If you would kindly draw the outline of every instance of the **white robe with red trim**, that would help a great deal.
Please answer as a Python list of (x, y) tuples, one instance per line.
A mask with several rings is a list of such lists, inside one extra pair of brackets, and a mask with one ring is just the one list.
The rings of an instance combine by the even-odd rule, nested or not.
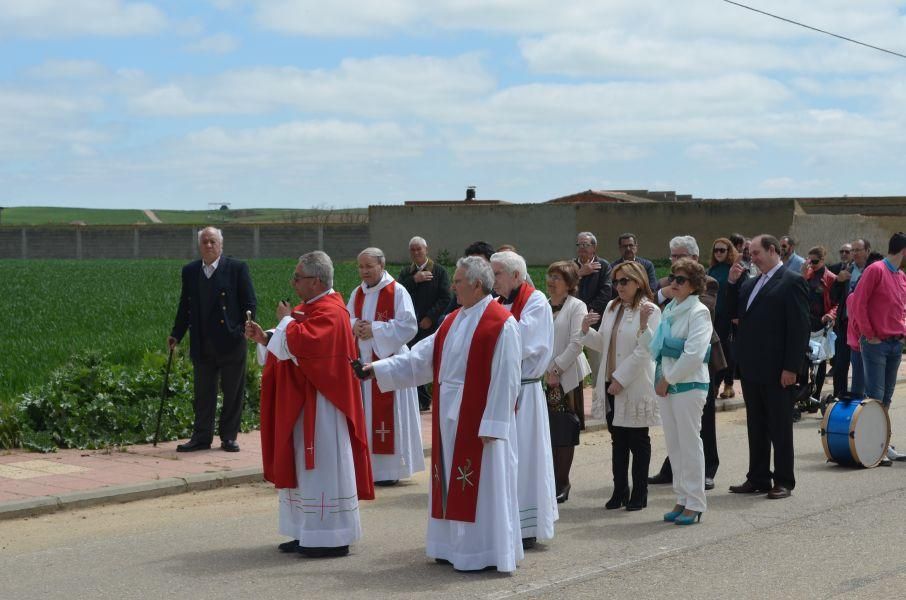
[[(398, 283), (394, 288), (394, 319), (387, 321), (374, 321), (379, 291), (395, 280), (385, 271), (379, 283), (369, 289), (363, 284), (353, 292), (347, 305), (353, 327), (358, 319), (354, 316), (356, 294), (363, 293), (362, 319), (372, 322), (373, 338), (366, 340), (356, 339), (363, 364), (372, 362), (372, 353), (380, 359), (410, 352), (406, 344), (417, 334), (417, 320), (411, 299), (405, 288)], [(405, 479), (420, 471), (424, 471), (425, 467), (417, 391), (413, 386), (396, 390), (394, 397), (394, 454), (376, 454), (371, 452), (372, 470), (375, 481)], [(373, 450), (372, 401), (372, 381), (365, 381), (362, 386), (363, 397), (369, 448)]]
[[(518, 492), (522, 538), (552, 539), (554, 535), (554, 523), (559, 517), (556, 500), (556, 491), (547, 405), (545, 395), (540, 382), (521, 384), (516, 417), (518, 457)], [(538, 379), (544, 375), (551, 358), (553, 345), (553, 318), (550, 306), (545, 296), (535, 289), (530, 295), (522, 311), (518, 324), (521, 338), (522, 380)], [(512, 305), (503, 305), (510, 311)]]
[[(429, 557), (449, 560), (456, 569), (471, 570), (493, 566), (502, 572), (512, 572), (523, 557), (517, 497), (517, 465), (515, 405), (520, 383), (521, 346), (516, 322), (509, 317), (503, 327), (494, 350), (488, 398), (478, 435), (498, 438), (484, 444), (475, 523), (432, 518), (429, 514), (425, 551)], [(484, 311), (492, 299), (488, 296), (470, 308), (460, 310), (448, 333), (444, 344), (439, 378), (441, 383), (439, 405), (441, 433), (446, 480), (459, 485), (455, 477), (450, 479), (455, 441), (469, 349), (474, 332)], [(417, 344), (407, 353), (373, 363), (375, 375), (382, 390), (398, 389), (430, 383), (433, 378), (433, 358), (435, 333)]]

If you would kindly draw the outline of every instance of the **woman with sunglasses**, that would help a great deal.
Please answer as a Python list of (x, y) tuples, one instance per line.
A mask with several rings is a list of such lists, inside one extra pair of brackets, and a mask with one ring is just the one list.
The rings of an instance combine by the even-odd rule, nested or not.
[(723, 382), (723, 389), (718, 396), (723, 399), (733, 398), (735, 394), (733, 385), (735, 368), (736, 367), (731, 346), (732, 331), (733, 327), (727, 307), (726, 297), (730, 267), (738, 260), (739, 256), (736, 248), (728, 238), (718, 238), (713, 243), (709, 267), (707, 274), (719, 282), (719, 289), (715, 309), (714, 327), (717, 331), (726, 358), (727, 368), (719, 375)]
[[(648, 427), (660, 424), (657, 401), (654, 391), (654, 364), (649, 348), (654, 332), (660, 321), (660, 311), (654, 303), (646, 271), (638, 262), (624, 262), (614, 268), (612, 282), (619, 296), (608, 303), (603, 315), (591, 312), (583, 319), (582, 330), (585, 334), (583, 343), (600, 354), (601, 360), (595, 392), (595, 405), (606, 404), (606, 418), (612, 438), (612, 464), (614, 491), (604, 508), (615, 509), (625, 506), (631, 512), (647, 507), (647, 478), (651, 454), (651, 448)], [(632, 454), (632, 488), (630, 493), (628, 474)], [(601, 320), (600, 330), (595, 331), (591, 326)]]
[(665, 521), (674, 522), (678, 525), (689, 525), (701, 520), (702, 513), (706, 510), (703, 444), (700, 435), (702, 414), (709, 387), (708, 359), (713, 328), (708, 308), (697, 297), (705, 290), (706, 278), (704, 267), (690, 258), (681, 258), (671, 265), (671, 274), (668, 279), (673, 299), (665, 308), (659, 325), (649, 348), (656, 361), (656, 378), (655, 391), (658, 396), (667, 451), (673, 470), (673, 488), (677, 498), (675, 507), (663, 517)]

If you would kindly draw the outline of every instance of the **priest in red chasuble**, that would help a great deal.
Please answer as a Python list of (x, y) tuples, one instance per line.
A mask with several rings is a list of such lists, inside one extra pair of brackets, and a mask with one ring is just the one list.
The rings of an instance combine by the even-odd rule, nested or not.
[(279, 489), (279, 532), (291, 539), (278, 547), (283, 552), (297, 552), (311, 558), (347, 555), (351, 544), (361, 538), (359, 501), (375, 498), (360, 387), (348, 363), (356, 352), (349, 315), (341, 295), (333, 290), (333, 265), (327, 254), (317, 251), (301, 255), (292, 278), (292, 284), (302, 303), (293, 308), (282, 302), (277, 307), (278, 326), (267, 333), (256, 323), (248, 321), (245, 335), (258, 343), (259, 359), (263, 364), (261, 395), (261, 434), (264, 477)]
[[(352, 329), (358, 345), (358, 355), (364, 364), (391, 356), (409, 353), (407, 343), (417, 334), (418, 328), (414, 307), (406, 288), (398, 284), (385, 269), (386, 259), (380, 248), (370, 247), (361, 251), (357, 258), (358, 271), (362, 282), (351, 294), (347, 307), (351, 316)], [(390, 486), (425, 469), (417, 391), (414, 386), (384, 393), (373, 379), (363, 382), (364, 410), (375, 485)]]
[(432, 419), (432, 453), (430, 471), (429, 516), (426, 553), (429, 557), (463, 571), (495, 569), (501, 572), (512, 572), (523, 557), (516, 483), (515, 406), (520, 387), (521, 347), (517, 324), (508, 311), (492, 299), (493, 273), (489, 263), (482, 257), (466, 257), (459, 260), (453, 279), (453, 288), (461, 307), (447, 316), (436, 333), (416, 344), (409, 353), (374, 362), (365, 370), (372, 370), (381, 390), (387, 391), (433, 382)]

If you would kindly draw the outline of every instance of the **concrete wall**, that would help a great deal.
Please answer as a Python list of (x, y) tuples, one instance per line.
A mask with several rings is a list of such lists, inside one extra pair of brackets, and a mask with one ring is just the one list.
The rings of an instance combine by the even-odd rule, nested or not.
[[(120, 259), (125, 258), (161, 258), (190, 259), (198, 257), (197, 240), (197, 226), (106, 226), (0, 227), (0, 258)], [(369, 229), (365, 224), (264, 224), (260, 225), (239, 225), (223, 227), (225, 254), (241, 258), (284, 258), (296, 256), (312, 250), (322, 249), (339, 261), (353, 259), (362, 248), (368, 245)]]
[(675, 203), (607, 204), (581, 205), (577, 207), (576, 223), (577, 231), (591, 231), (597, 236), (599, 255), (611, 260), (618, 256), (617, 238), (621, 233), (631, 232), (637, 235), (640, 246), (639, 255), (653, 259), (669, 257), (669, 240), (676, 235), (692, 235), (698, 241), (703, 258), (709, 255), (710, 246), (714, 239), (737, 232), (750, 237), (758, 233), (787, 234), (793, 219), (794, 205), (793, 200), (761, 201), (754, 200), (728, 202), (710, 201)]
[(853, 215), (842, 217), (834, 215), (795, 215), (791, 229), (791, 234), (796, 237), (799, 244), (798, 254), (805, 256), (809, 248), (819, 245), (824, 246), (829, 252), (829, 262), (835, 262), (839, 259), (837, 251), (843, 243), (852, 241), (854, 238), (863, 237), (869, 241), (873, 250), (886, 253), (888, 241), (893, 234), (899, 231), (906, 231), (906, 216), (890, 217), (880, 217)]
[(575, 252), (574, 241), (576, 230), (575, 207), (571, 205), (533, 205), (459, 206), (373, 206), (369, 208), (370, 244), (381, 248), (391, 262), (408, 262), (408, 241), (417, 234), (428, 241), (430, 255), (435, 256), (445, 250), (454, 258), (460, 256), (464, 248), (474, 241), (483, 240), (496, 247), (503, 244), (513, 244), (530, 264), (547, 264), (559, 258), (573, 256)]

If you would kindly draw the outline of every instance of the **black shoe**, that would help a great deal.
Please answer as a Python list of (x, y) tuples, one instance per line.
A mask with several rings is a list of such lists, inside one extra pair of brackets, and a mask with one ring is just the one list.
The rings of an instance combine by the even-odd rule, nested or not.
[(772, 488), (759, 486), (748, 480), (745, 480), (742, 484), (736, 485), (732, 485), (728, 488), (730, 493), (743, 494), (753, 494), (764, 493), (770, 490)]
[(209, 450), (211, 447), (211, 443), (209, 442), (204, 443), (193, 439), (190, 439), (189, 441), (183, 444), (178, 445), (176, 449), (177, 452), (191, 452), (203, 450)]
[(672, 476), (669, 476), (661, 472), (657, 473), (659, 474), (653, 476), (649, 476), (647, 480), (649, 484), (653, 485), (666, 484), (672, 484)]
[(298, 546), (297, 552), (309, 558), (318, 558), (341, 557), (348, 555), (349, 551), (349, 545), (344, 546), (334, 547), (310, 547)]
[(630, 494), (628, 489), (620, 491), (615, 490), (611, 498), (605, 504), (605, 508), (609, 510), (617, 509), (628, 504)]
[(490, 565), (483, 568), (475, 569), (458, 569), (454, 568), (455, 572), (466, 573), (478, 573), (488, 571), (497, 570), (496, 566)]
[(705, 490), (712, 490), (715, 488), (715, 484), (714, 479), (710, 477), (706, 477), (704, 481), (704, 486)]
[(285, 542), (278, 545), (278, 551), (285, 553), (290, 553), (297, 552), (299, 547), (299, 540), (290, 540), (292, 541)]
[(378, 481), (374, 481), (374, 485), (377, 486), (387, 487), (392, 486), (398, 484), (399, 480), (382, 480)]
[(647, 506), (647, 488), (641, 489), (637, 491), (637, 489), (633, 487), (632, 493), (626, 507), (626, 511), (637, 511), (641, 510)]
[(438, 564), (447, 565), (452, 565), (452, 564), (449, 560), (441, 558), (435, 558), (435, 562)]
[(889, 467), (893, 466), (893, 461), (889, 458), (886, 456), (884, 456), (879, 463), (878, 466)]
[(426, 412), (430, 410), (431, 408), (431, 402), (430, 400), (426, 402), (423, 402), (419, 401), (419, 408), (420, 412)]
[(223, 440), (221, 443), (221, 449), (227, 452), (239, 452), (240, 448), (236, 440)]
[(567, 501), (569, 497), (569, 493), (571, 488), (571, 484), (567, 484), (560, 493), (557, 494), (556, 498), (557, 504), (561, 504)]

